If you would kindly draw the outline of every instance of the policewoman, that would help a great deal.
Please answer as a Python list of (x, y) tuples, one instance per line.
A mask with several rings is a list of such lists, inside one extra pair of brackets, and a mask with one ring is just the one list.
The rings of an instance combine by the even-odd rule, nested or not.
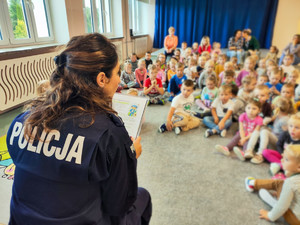
[(38, 225), (107, 225), (114, 224), (129, 225), (149, 224), (152, 208), (150, 195), (145, 189), (137, 187), (137, 176), (136, 172), (137, 160), (142, 150), (139, 138), (132, 141), (127, 132), (122, 121), (111, 107), (112, 99), (120, 81), (119, 74), (120, 68), (115, 46), (103, 36), (97, 33), (72, 38), (62, 53), (55, 58), (57, 67), (50, 78), (51, 88), (42, 96), (32, 100), (24, 113), (16, 117), (9, 129), (7, 136), (7, 143), (10, 155), (16, 166), (11, 203), (10, 225)]

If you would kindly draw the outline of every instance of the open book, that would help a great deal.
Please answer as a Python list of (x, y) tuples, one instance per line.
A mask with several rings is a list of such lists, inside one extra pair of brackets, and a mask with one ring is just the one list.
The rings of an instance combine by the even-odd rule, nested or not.
[(115, 93), (112, 102), (112, 108), (118, 113), (119, 117), (121, 117), (125, 125), (125, 127), (130, 137), (136, 138), (138, 137), (141, 129), (142, 123), (142, 119), (147, 105), (148, 99), (144, 97), (140, 97), (129, 95)]

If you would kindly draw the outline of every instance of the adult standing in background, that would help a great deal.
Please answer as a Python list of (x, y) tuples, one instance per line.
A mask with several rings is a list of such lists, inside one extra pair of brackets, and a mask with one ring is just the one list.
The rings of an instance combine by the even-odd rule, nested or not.
[(172, 57), (174, 55), (174, 51), (177, 47), (178, 43), (178, 38), (175, 34), (175, 28), (173, 27), (169, 27), (168, 31), (169, 33), (170, 34), (166, 36), (164, 40), (164, 44), (166, 60), (167, 60), (167, 57), (170, 56)]
[(136, 172), (137, 160), (141, 153), (140, 137), (132, 141), (127, 132), (122, 121), (111, 107), (112, 103), (112, 98), (120, 82), (120, 66), (115, 46), (108, 39), (102, 35), (96, 33), (87, 35), (75, 37), (71, 39), (63, 52), (55, 58), (56, 68), (50, 78), (51, 88), (43, 95), (31, 101), (26, 111), (15, 118), (10, 127), (7, 136), (7, 144), (9, 152), (16, 167), (13, 186), (10, 213), (10, 225), (20, 225), (24, 224), (37, 225), (79, 225), (84, 224), (107, 225), (148, 225), (150, 220), (152, 208), (150, 195), (146, 190), (137, 187), (137, 176)]
[(252, 55), (259, 54), (259, 52), (260, 46), (258, 41), (255, 37), (251, 35), (251, 31), (248, 29), (244, 29), (242, 33), (242, 35), (244, 39), (243, 48), (244, 51), (242, 55), (243, 62), (247, 56)]
[(242, 63), (241, 62), (241, 56), (243, 48), (243, 44), (244, 42), (242, 36), (242, 32), (241, 30), (237, 30), (234, 32), (234, 36), (231, 37), (228, 42), (228, 47), (227, 56), (230, 58), (234, 56), (236, 56), (238, 60), (238, 64)]
[(282, 54), (279, 61), (279, 65), (281, 65), (284, 57), (287, 54), (293, 54), (294, 56), (294, 60), (293, 65), (296, 65), (300, 63), (300, 34), (295, 34), (293, 37), (292, 42), (291, 42), (283, 49), (283, 53)]

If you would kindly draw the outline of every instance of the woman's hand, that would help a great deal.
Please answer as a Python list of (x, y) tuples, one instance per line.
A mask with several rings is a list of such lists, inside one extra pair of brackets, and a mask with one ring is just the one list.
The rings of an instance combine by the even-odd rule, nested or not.
[(136, 152), (136, 159), (139, 158), (140, 154), (141, 156), (142, 151), (142, 147), (140, 141), (141, 141), (141, 137), (139, 135), (135, 140), (132, 136), (131, 139), (133, 142), (134, 147)]
[(264, 220), (270, 221), (270, 219), (268, 217), (268, 211), (263, 209), (261, 209), (259, 213), (260, 213), (260, 214), (259, 218), (262, 219), (266, 219)]

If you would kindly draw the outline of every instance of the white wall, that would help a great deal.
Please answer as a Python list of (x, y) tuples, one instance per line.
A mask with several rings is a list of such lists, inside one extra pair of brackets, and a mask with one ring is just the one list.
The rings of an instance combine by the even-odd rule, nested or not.
[(49, 1), (49, 4), (51, 15), (53, 31), (54, 33), (56, 42), (60, 44), (64, 44), (68, 42), (69, 40), (69, 34), (67, 18), (66, 11), (65, 1), (59, 0), (53, 0)]
[(282, 49), (291, 41), (294, 34), (300, 34), (300, 0), (279, 0), (279, 3), (275, 22), (274, 29), (272, 44), (277, 46), (281, 52)]

